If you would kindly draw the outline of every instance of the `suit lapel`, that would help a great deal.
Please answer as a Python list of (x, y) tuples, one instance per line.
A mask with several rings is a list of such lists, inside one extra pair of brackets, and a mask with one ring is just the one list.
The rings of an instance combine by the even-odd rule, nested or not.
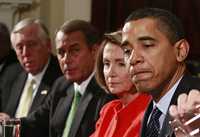
[(49, 91), (51, 86), (52, 86), (52, 82), (59, 76), (59, 72), (56, 68), (55, 62), (57, 61), (55, 59), (52, 55), (50, 58), (50, 61), (46, 70), (43, 76), (39, 86), (36, 94), (30, 109), (30, 113), (31, 112), (37, 108), (39, 106), (40, 106), (43, 101), (46, 97)]
[(190, 83), (195, 82), (195, 81), (190, 78), (192, 78), (187, 72), (183, 77), (178, 86), (174, 94), (170, 103), (170, 105), (175, 104), (177, 104), (177, 100), (178, 96), (182, 93), (188, 93), (192, 88), (196, 88), (190, 85), (192, 84)]
[(86, 111), (89, 104), (92, 99), (93, 95), (90, 93), (85, 93), (88, 95), (83, 96), (83, 97), (80, 101), (77, 111), (75, 115), (75, 120), (73, 122), (71, 129), (74, 129), (70, 131), (70, 133), (71, 131), (70, 136), (72, 135), (72, 137), (76, 137), (75, 136), (78, 131), (80, 125), (85, 113), (87, 113), (84, 111)]
[(18, 106), (22, 92), (23, 92), (24, 87), (27, 77), (27, 73), (23, 71), (19, 76), (15, 83), (14, 84), (12, 88), (11, 94), (13, 95), (10, 96), (9, 103), (7, 108), (7, 112), (12, 116), (14, 116)]
[[(178, 96), (182, 93), (188, 93), (189, 91), (192, 87), (190, 84), (192, 82), (189, 80), (191, 77), (190, 75), (186, 73), (181, 80), (173, 96), (169, 106), (173, 104), (177, 104), (177, 100)], [(159, 137), (169, 137), (173, 136), (173, 131), (170, 125), (169, 126), (170, 116), (168, 111), (164, 121), (163, 126), (161, 130), (161, 133)]]
[[(178, 96), (182, 93), (187, 93), (192, 89), (194, 88), (199, 89), (199, 87), (197, 83), (194, 82), (199, 82), (199, 80), (194, 80), (194, 78), (192, 78), (190, 74), (186, 73), (181, 80), (174, 94), (170, 103), (170, 105), (175, 104), (177, 104), (177, 100)], [(172, 136), (174, 137), (173, 131), (169, 124), (170, 116), (168, 112), (167, 114), (164, 121), (161, 131), (160, 136), (158, 137), (172, 137)], [(148, 119), (149, 115), (150, 114), (152, 109), (151, 108), (151, 107), (153, 103), (151, 102), (149, 106), (148, 107), (147, 111), (145, 113), (144, 119), (143, 121), (141, 133), (141, 137), (145, 137), (145, 132)]]
[(30, 111), (29, 113), (36, 109), (41, 103), (45, 98), (47, 96), (49, 89), (49, 88), (46, 84), (45, 86), (43, 79), (40, 84), (36, 94), (34, 98), (33, 102), (31, 106)]
[(173, 131), (170, 125), (169, 124), (170, 116), (168, 112), (167, 114), (164, 121), (161, 131), (160, 135), (158, 136), (161, 137), (171, 137), (173, 133)]
[(74, 89), (73, 84), (67, 89), (65, 88), (63, 92), (66, 92), (66, 95), (60, 98), (58, 104), (56, 105), (60, 107), (56, 107), (56, 108), (55, 112), (53, 116), (54, 116), (51, 121), (52, 121), (53, 125), (57, 128), (54, 130), (58, 131), (56, 132), (62, 135), (62, 133), (65, 127), (65, 123), (70, 109), (72, 102), (74, 94)]
[(86, 115), (86, 111), (89, 106), (89, 104), (92, 99), (94, 95), (93, 92), (95, 89), (93, 87), (94, 83), (93, 85), (94, 80), (92, 79), (88, 85), (84, 94), (80, 101), (77, 111), (75, 115), (75, 118), (72, 125), (71, 129), (72, 129), (74, 130), (70, 130), (69, 136), (71, 137), (75, 137), (81, 124), (81, 122), (84, 116), (85, 113)]
[(149, 104), (147, 109), (144, 115), (144, 118), (142, 123), (141, 134), (140, 132), (141, 136), (141, 137), (145, 137), (146, 127), (147, 129), (147, 123), (148, 119), (153, 107), (153, 102), (152, 100)]

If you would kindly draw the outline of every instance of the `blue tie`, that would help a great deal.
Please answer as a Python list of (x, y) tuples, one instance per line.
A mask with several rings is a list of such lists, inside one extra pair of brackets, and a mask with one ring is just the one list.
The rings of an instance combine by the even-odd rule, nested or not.
[(157, 107), (153, 110), (151, 117), (147, 126), (147, 129), (145, 137), (158, 137), (159, 135), (160, 126), (159, 119), (162, 113)]

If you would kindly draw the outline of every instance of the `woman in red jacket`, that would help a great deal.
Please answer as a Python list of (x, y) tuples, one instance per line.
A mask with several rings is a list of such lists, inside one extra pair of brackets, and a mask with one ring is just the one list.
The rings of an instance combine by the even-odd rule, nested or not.
[(116, 95), (119, 99), (110, 102), (103, 107), (100, 113), (100, 117), (96, 124), (96, 128), (95, 132), (90, 137), (139, 137), (140, 132), (141, 122), (145, 109), (147, 106), (150, 99), (149, 95), (138, 93), (135, 87), (131, 80), (125, 65), (123, 54), (123, 51), (120, 46), (121, 40), (121, 32), (116, 32), (105, 36), (105, 38), (101, 45), (97, 58), (96, 69), (96, 77), (99, 84), (108, 92)]

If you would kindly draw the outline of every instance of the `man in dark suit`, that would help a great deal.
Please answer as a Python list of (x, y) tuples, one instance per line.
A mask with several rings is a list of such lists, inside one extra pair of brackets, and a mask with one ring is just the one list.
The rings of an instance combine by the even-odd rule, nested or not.
[[(15, 25), (11, 33), (11, 39), (12, 45), (15, 51), (19, 61), (23, 69), (18, 75), (15, 80), (11, 88), (10, 97), (8, 103), (4, 112), (8, 114), (9, 116), (14, 117), (26, 117), (29, 113), (33, 111), (42, 104), (49, 93), (54, 81), (60, 76), (62, 75), (57, 59), (51, 53), (51, 44), (49, 35), (45, 26), (39, 21), (41, 20), (28, 18), (21, 21)], [(28, 89), (31, 80), (34, 80), (33, 88), (30, 92), (29, 87)], [(30, 94), (28, 93), (33, 92)]]
[[(79, 20), (71, 20), (73, 21), (66, 22), (62, 25), (56, 34), (56, 46), (57, 56), (64, 76), (55, 82), (51, 93), (48, 97), (44, 105), (41, 106), (38, 110), (33, 113), (27, 118), (21, 120), (22, 126), (22, 137), (43, 137), (47, 136), (54, 137), (89, 137), (95, 128), (95, 123), (98, 119), (100, 110), (104, 104), (114, 98), (109, 95), (98, 86), (94, 78), (94, 68), (95, 58), (98, 47), (99, 36), (96, 30), (92, 25), (85, 21)], [(74, 106), (73, 104), (77, 94), (81, 94), (80, 98), (73, 117), (71, 117), (71, 113)]]
[(200, 80), (191, 76), (191, 75), (187, 73), (185, 62), (184, 62), (188, 54), (189, 50), (189, 44), (185, 38), (183, 29), (178, 19), (174, 15), (167, 11), (161, 9), (151, 8), (137, 10), (130, 15), (127, 19), (123, 28), (123, 35), (122, 46), (124, 50), (125, 59), (127, 63), (131, 77), (136, 86), (139, 91), (144, 91), (152, 95), (153, 99), (148, 108), (145, 115), (141, 132), (141, 137), (161, 137), (174, 136), (173, 132), (169, 124), (169, 116), (168, 109), (171, 104), (176, 104), (178, 95), (182, 93), (186, 93), (193, 88), (200, 89)]
[(0, 111), (4, 110), (6, 105), (9, 98), (10, 92), (10, 88), (16, 77), (21, 70), (21, 66), (19, 64), (14, 50), (12, 50), (11, 45), (10, 39), (10, 35), (9, 31), (7, 27), (4, 23), (0, 22), (0, 95), (1, 93), (0, 100)]

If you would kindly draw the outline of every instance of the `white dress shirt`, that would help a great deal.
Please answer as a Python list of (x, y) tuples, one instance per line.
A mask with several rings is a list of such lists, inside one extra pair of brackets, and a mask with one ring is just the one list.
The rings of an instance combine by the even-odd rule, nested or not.
[[(179, 83), (181, 82), (179, 81), (183, 78), (181, 77), (168, 92), (160, 99), (158, 103), (157, 104), (154, 100), (153, 103), (153, 109), (152, 109), (153, 111), (156, 106), (162, 113), (162, 114), (159, 119), (160, 125), (160, 129), (161, 129), (165, 118), (168, 111), (169, 106), (172, 98), (175, 92), (176, 88), (177, 88)], [(151, 115), (150, 113), (150, 118), (149, 116), (148, 122), (149, 122)]]
[(82, 96), (84, 95), (82, 94), (84, 94), (87, 87), (90, 81), (94, 75), (94, 71), (87, 79), (80, 84), (76, 83), (75, 81), (74, 86), (75, 91), (79, 91)]

